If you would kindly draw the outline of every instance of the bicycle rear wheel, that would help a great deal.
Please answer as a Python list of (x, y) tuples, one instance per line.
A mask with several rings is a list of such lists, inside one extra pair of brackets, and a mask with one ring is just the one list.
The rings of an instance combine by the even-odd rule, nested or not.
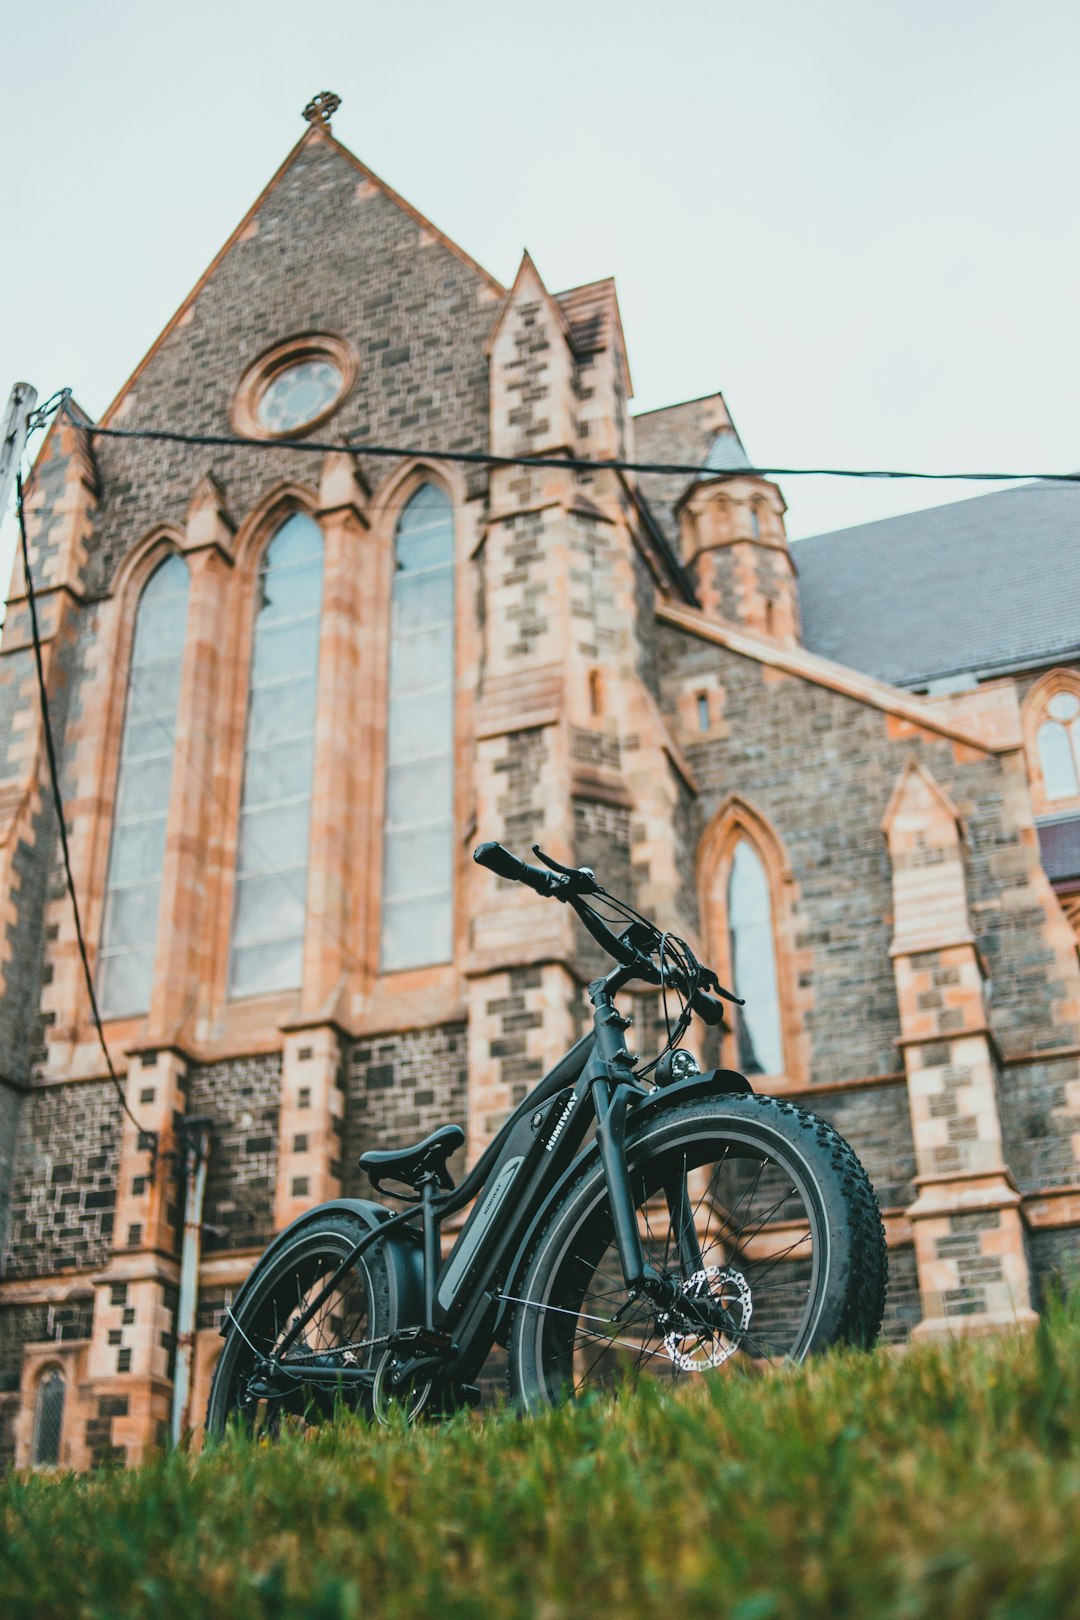
[[(298, 1228), (292, 1241), (261, 1261), (224, 1345), (211, 1384), (206, 1421), (207, 1438), (219, 1439), (231, 1422), (250, 1433), (274, 1438), (284, 1425), (301, 1430), (331, 1414), (337, 1396), (304, 1381), (304, 1372), (316, 1359), (321, 1367), (368, 1368), (376, 1365), (389, 1324), (389, 1286), (385, 1261), (377, 1245), (354, 1265), (284, 1356), (277, 1350), (293, 1322), (316, 1297), (369, 1228), (350, 1213), (315, 1214)], [(270, 1398), (252, 1397), (250, 1386), (260, 1362), (273, 1356), (295, 1385), (287, 1395)]]
[(855, 1154), (830, 1125), (788, 1102), (750, 1095), (677, 1103), (647, 1121), (627, 1142), (627, 1161), (645, 1256), (676, 1288), (676, 1305), (660, 1311), (645, 1298), (630, 1299), (625, 1290), (602, 1169), (597, 1161), (584, 1168), (541, 1230), (519, 1279), (508, 1291), (516, 1300), (508, 1347), (512, 1397), (529, 1408), (596, 1391), (630, 1388), (645, 1376), (679, 1384), (702, 1373), (756, 1373), (840, 1343), (872, 1345), (883, 1312), (887, 1264), (881, 1220), (873, 1190)]

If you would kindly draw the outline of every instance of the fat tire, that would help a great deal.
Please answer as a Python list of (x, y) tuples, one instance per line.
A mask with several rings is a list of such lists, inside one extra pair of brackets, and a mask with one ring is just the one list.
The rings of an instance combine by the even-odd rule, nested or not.
[[(852, 1148), (831, 1125), (808, 1110), (783, 1099), (751, 1094), (674, 1104), (627, 1134), (627, 1159), (638, 1168), (689, 1127), (700, 1126), (702, 1135), (741, 1125), (796, 1152), (810, 1176), (828, 1232), (829, 1263), (822, 1287), (825, 1293), (807, 1340), (795, 1359), (802, 1360), (838, 1344), (870, 1348), (877, 1338), (884, 1310), (887, 1284), (887, 1251), (878, 1202), (866, 1172)], [(590, 1204), (595, 1206), (602, 1170), (595, 1159), (572, 1181), (538, 1233), (509, 1292), (529, 1301), (545, 1299), (572, 1237), (578, 1232)], [(532, 1410), (551, 1401), (537, 1362), (536, 1307), (518, 1305), (511, 1320), (508, 1341), (508, 1371), (511, 1399), (520, 1406)]]
[[(339, 1251), (342, 1259), (371, 1229), (356, 1216), (341, 1211), (325, 1214), (315, 1213), (296, 1229), (291, 1241), (261, 1258), (257, 1265), (236, 1320), (249, 1335), (288, 1273), (307, 1258), (333, 1249)], [(236, 1377), (247, 1348), (240, 1332), (233, 1326), (226, 1338), (211, 1381), (205, 1424), (206, 1438), (211, 1442), (223, 1438), (231, 1418), (238, 1413)], [(385, 1259), (378, 1244), (374, 1246), (356, 1263), (367, 1279), (371, 1337), (376, 1337), (390, 1331), (390, 1288)], [(378, 1352), (369, 1352), (370, 1365)]]

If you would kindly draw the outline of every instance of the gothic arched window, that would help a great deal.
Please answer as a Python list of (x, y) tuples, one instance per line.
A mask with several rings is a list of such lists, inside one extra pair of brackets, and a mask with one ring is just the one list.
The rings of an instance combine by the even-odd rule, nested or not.
[(243, 996), (298, 988), (301, 984), (306, 900), (310, 806), (313, 773), (323, 562), (322, 534), (314, 520), (296, 513), (285, 521), (264, 553), (259, 570), (246, 731), (230, 968), (230, 994)]
[(784, 1070), (782, 1032), (770, 888), (764, 866), (749, 841), (740, 837), (734, 848), (728, 880), (727, 915), (734, 990), (747, 1004), (738, 1010), (737, 1031), (740, 1066), (748, 1073), (774, 1075)]
[(1071, 798), (1080, 794), (1080, 697), (1073, 691), (1062, 690), (1052, 695), (1046, 706), (1046, 718), (1038, 728), (1037, 743), (1046, 800)]
[(445, 493), (426, 483), (410, 498), (396, 529), (390, 655), (381, 942), (381, 970), (390, 971), (448, 961), (452, 955), (454, 690), (454, 531), (452, 506)]
[(171, 792), (176, 721), (187, 618), (189, 575), (183, 560), (174, 553), (155, 570), (139, 598), (130, 662), (100, 947), (97, 994), (103, 1016), (146, 1013), (150, 1002), (157, 937), (167, 817)]
[(38, 1385), (35, 1406), (31, 1461), (34, 1467), (54, 1467), (59, 1464), (66, 1389), (64, 1376), (58, 1368), (53, 1367), (43, 1375)]

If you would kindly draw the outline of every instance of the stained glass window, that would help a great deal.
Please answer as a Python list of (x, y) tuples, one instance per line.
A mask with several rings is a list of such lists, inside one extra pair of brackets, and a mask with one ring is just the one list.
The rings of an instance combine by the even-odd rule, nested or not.
[(392, 606), (383, 877), (381, 962), (384, 972), (446, 961), (452, 954), (453, 845), (454, 533), (452, 506), (445, 495), (433, 485), (423, 485), (407, 504), (397, 528)]
[(32, 1464), (37, 1467), (53, 1467), (59, 1464), (66, 1388), (64, 1377), (58, 1368), (51, 1368), (39, 1382), (35, 1407), (32, 1452)]
[(1080, 793), (1080, 699), (1073, 692), (1057, 692), (1047, 704), (1047, 717), (1038, 730), (1038, 747), (1046, 797), (1052, 799), (1072, 797)]
[(313, 769), (323, 561), (322, 536), (317, 524), (307, 515), (295, 514), (287, 520), (265, 551), (260, 568), (249, 693), (230, 968), (230, 993), (241, 996), (298, 988), (301, 982), (307, 879), (309, 823)]
[(149, 1008), (156, 948), (167, 817), (171, 791), (176, 721), (187, 618), (189, 575), (183, 560), (174, 554), (159, 566), (146, 585), (139, 602), (129, 670), (98, 969), (97, 997), (103, 1016), (139, 1014)]
[(749, 842), (740, 838), (735, 848), (728, 884), (728, 924), (735, 991), (747, 1004), (738, 1010), (737, 1031), (740, 1067), (747, 1073), (774, 1075), (783, 1072), (783, 1054), (772, 911), (768, 879), (761, 861)]
[(287, 433), (301, 428), (323, 414), (334, 402), (343, 385), (342, 373), (333, 362), (323, 357), (298, 362), (278, 372), (264, 389), (257, 406), (257, 415), (262, 425), (273, 433)]

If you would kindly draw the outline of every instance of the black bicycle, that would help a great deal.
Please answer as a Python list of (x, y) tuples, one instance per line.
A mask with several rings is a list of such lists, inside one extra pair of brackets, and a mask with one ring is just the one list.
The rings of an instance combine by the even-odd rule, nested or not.
[[(857, 1156), (830, 1125), (789, 1101), (755, 1094), (742, 1074), (699, 1069), (681, 1043), (695, 1013), (711, 1026), (723, 1023), (723, 1001), (736, 1001), (688, 947), (603, 890), (590, 870), (566, 868), (534, 848), (544, 867), (528, 866), (496, 843), (485, 843), (473, 859), (495, 873), (569, 905), (617, 965), (589, 986), (594, 1025), (521, 1103), (458, 1187), (454, 1187), (446, 1161), (465, 1141), (461, 1128), (449, 1124), (409, 1149), (367, 1152), (359, 1159), (376, 1192), (405, 1203), (396, 1213), (376, 1202), (341, 1198), (312, 1209), (275, 1238), (231, 1305), (209, 1398), (207, 1432), (219, 1437), (231, 1420), (259, 1434), (322, 1420), (343, 1402), (381, 1420), (477, 1403), (479, 1374), (494, 1345), (505, 1347), (511, 1397), (531, 1409), (598, 1388), (624, 1388), (646, 1375), (677, 1383), (706, 1372), (757, 1373), (837, 1344), (872, 1345), (884, 1308), (887, 1259), (878, 1203)], [(659, 988), (670, 1020), (664, 1050), (646, 1065), (628, 1051), (616, 995), (633, 980)], [(471, 1203), (473, 1208), (444, 1260), (441, 1224)]]

